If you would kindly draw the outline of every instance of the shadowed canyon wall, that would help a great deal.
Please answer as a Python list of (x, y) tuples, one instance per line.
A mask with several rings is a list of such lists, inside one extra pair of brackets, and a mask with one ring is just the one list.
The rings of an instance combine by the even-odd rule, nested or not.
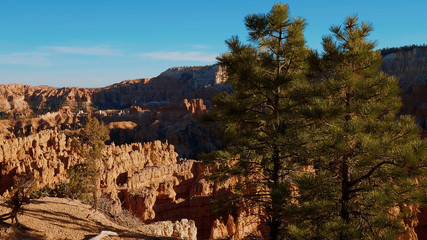
[(416, 47), (412, 49), (393, 52), (383, 56), (383, 62), (381, 70), (391, 75), (393, 75), (399, 78), (399, 85), (402, 89), (401, 95), (404, 104), (403, 106), (402, 113), (409, 114), (416, 116), (418, 124), (424, 129), (423, 135), (426, 136), (427, 120), (427, 47)]

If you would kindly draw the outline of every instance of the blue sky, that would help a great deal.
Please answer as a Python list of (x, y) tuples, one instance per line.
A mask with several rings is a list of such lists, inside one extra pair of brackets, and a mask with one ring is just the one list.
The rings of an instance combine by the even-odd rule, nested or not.
[[(33, 85), (47, 85), (57, 87), (71, 86), (86, 87), (102, 87), (128, 79), (153, 77), (170, 67), (179, 66), (208, 65), (215, 62), (215, 57), (227, 50), (224, 41), (234, 35), (238, 35), (243, 40), (248, 39), (243, 20), (246, 15), (254, 13), (267, 13), (277, 1), (263, 0), (165, 0), (161, 1), (145, 0), (0, 0), (0, 84), (19, 83)], [(378, 41), (378, 48), (427, 43), (427, 1), (423, 0), (289, 0), (280, 2), (289, 4), (292, 17), (300, 16), (306, 19), (308, 23), (305, 33), (308, 46), (320, 50), (321, 37), (328, 34), (330, 25), (341, 24), (347, 15), (359, 14), (359, 19), (373, 23), (375, 29), (370, 38)]]

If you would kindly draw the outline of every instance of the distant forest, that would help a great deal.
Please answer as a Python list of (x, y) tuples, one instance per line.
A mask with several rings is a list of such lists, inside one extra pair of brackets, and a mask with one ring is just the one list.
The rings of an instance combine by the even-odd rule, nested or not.
[(388, 54), (393, 53), (400, 51), (411, 51), (415, 48), (427, 48), (427, 44), (418, 45), (412, 44), (414, 45), (408, 45), (400, 47), (396, 47), (388, 48), (381, 49), (381, 53), (383, 57), (384, 56)]

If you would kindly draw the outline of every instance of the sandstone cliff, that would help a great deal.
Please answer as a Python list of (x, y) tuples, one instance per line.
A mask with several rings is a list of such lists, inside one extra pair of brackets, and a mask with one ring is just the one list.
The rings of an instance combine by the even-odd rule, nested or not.
[(155, 108), (161, 106), (166, 106), (180, 104), (185, 99), (202, 98), (209, 104), (211, 96), (219, 91), (223, 91), (229, 89), (225, 83), (225, 71), (218, 65), (212, 65), (214, 66), (187, 68), (172, 68), (165, 71), (157, 77), (150, 79), (144, 79), (127, 81), (104, 88), (94, 90), (93, 95), (93, 105), (100, 109), (119, 109), (128, 108), (133, 105), (145, 106), (145, 108)]
[(398, 78), (399, 78), (399, 84), (403, 90), (411, 87), (414, 85), (427, 84), (427, 47), (416, 47), (410, 50), (405, 50), (394, 52), (388, 54), (383, 57), (383, 63), (381, 67), (381, 70)]
[[(410, 49), (390, 53), (384, 56), (381, 70), (387, 73), (395, 76), (399, 78), (399, 84), (402, 89), (401, 95), (403, 100), (404, 105), (402, 111), (404, 113), (416, 116), (419, 125), (425, 130), (427, 127), (427, 47), (415, 47)], [(424, 136), (426, 136), (426, 131), (424, 131)]]
[(0, 117), (9, 119), (12, 118), (26, 117), (44, 113), (57, 111), (64, 106), (68, 106), (71, 108), (88, 108), (91, 103), (91, 98), (92, 90), (80, 88), (65, 88), (57, 89), (52, 87), (44, 86), (35, 87), (27, 85), (13, 84), (8, 85), (0, 85)]

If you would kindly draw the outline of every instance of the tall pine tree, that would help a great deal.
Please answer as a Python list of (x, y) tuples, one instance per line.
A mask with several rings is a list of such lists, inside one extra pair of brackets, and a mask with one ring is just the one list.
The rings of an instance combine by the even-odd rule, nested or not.
[(298, 104), (294, 97), (298, 84), (306, 79), (306, 58), (308, 53), (303, 34), (305, 20), (298, 18), (290, 19), (288, 15), (288, 5), (276, 4), (269, 13), (265, 14), (250, 15), (245, 18), (246, 26), (249, 32), (251, 44), (243, 44), (236, 36), (226, 42), (230, 50), (219, 58), (219, 63), (226, 68), (228, 76), (227, 83), (233, 87), (233, 93), (222, 93), (214, 98), (215, 109), (207, 117), (220, 125), (223, 139), (223, 150), (214, 152), (201, 157), (211, 170), (211, 178), (218, 183), (232, 178), (238, 181), (233, 194), (225, 202), (241, 206), (259, 207), (261, 210), (260, 219), (269, 226), (269, 239), (278, 239), (281, 229), (285, 229), (287, 224), (286, 218), (288, 209), (292, 202), (291, 182), (289, 176), (297, 169), (293, 162), (297, 152), (301, 149), (297, 134), (304, 124), (295, 114)]
[(86, 120), (84, 126), (74, 140), (73, 144), (79, 154), (84, 160), (79, 164), (73, 166), (68, 171), (70, 181), (69, 184), (71, 194), (83, 200), (89, 201), (93, 202), (93, 207), (96, 211), (99, 203), (98, 193), (99, 195), (99, 165), (102, 159), (102, 151), (105, 147), (105, 141), (109, 140), (109, 131), (102, 122), (100, 122), (95, 118), (89, 116)]
[(304, 174), (296, 180), (299, 191), (298, 206), (293, 215), (293, 222), (289, 228), (288, 239), (396, 239), (404, 230), (404, 219), (416, 218), (414, 211), (409, 211), (425, 196), (426, 156), (426, 143), (420, 138), (419, 129), (413, 117), (397, 114), (402, 106), (397, 79), (378, 71), (382, 59), (379, 51), (374, 51), (375, 43), (366, 39), (373, 27), (365, 22), (358, 23), (357, 16), (347, 18), (343, 26), (331, 27), (332, 36), (324, 37), (323, 42), (324, 53), (320, 56), (313, 54), (312, 65), (313, 76), (307, 95), (307, 105), (305, 111), (306, 121), (310, 123), (309, 132), (311, 137), (307, 148), (310, 156), (306, 163), (313, 165), (315, 172)]

